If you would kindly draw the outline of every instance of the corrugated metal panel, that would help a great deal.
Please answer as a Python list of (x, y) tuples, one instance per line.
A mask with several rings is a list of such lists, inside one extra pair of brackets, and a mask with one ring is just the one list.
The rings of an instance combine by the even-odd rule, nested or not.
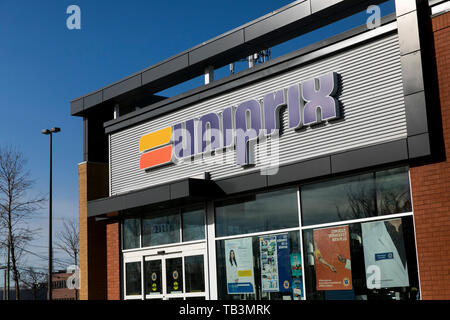
[[(179, 163), (175, 165), (159, 168), (149, 172), (139, 170), (139, 138), (144, 134), (211, 112), (218, 112), (229, 106), (236, 105), (249, 99), (262, 99), (264, 94), (295, 84), (331, 71), (337, 72), (341, 77), (341, 94), (339, 98), (344, 115), (343, 119), (323, 125), (297, 131), (285, 130), (279, 140), (279, 163), (284, 164), (322, 155), (381, 143), (406, 137), (406, 125), (399, 48), (397, 35), (391, 35), (353, 49), (299, 68), (278, 76), (188, 107), (157, 119), (111, 134), (110, 145), (111, 194), (117, 194), (183, 178), (196, 176), (206, 172), (211, 172), (212, 180), (241, 173), (245, 171), (259, 170), (272, 161), (271, 157), (260, 157), (260, 152), (265, 146), (261, 143), (255, 147), (257, 165), (249, 170), (235, 165), (235, 151), (231, 150), (222, 154)], [(287, 112), (283, 112), (284, 123), (287, 123)], [(228, 160), (224, 164), (220, 160)], [(268, 140), (268, 145), (274, 144)]]

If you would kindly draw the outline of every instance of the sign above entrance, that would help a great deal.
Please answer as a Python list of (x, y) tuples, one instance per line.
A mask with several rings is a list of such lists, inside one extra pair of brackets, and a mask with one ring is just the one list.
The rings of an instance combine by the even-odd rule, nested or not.
[(254, 99), (247, 100), (235, 106), (228, 107), (218, 113), (213, 112), (141, 136), (139, 143), (140, 161), (140, 169), (145, 170), (152, 169), (164, 165), (173, 164), (182, 159), (213, 152), (220, 150), (236, 148), (236, 165), (241, 166), (247, 166), (256, 164), (251, 147), (260, 140), (278, 134), (282, 123), (280, 113), (282, 108), (287, 107), (288, 119), (288, 129), (294, 130), (339, 118), (340, 114), (338, 101), (336, 97), (339, 87), (338, 76), (336, 72), (330, 72), (321, 76), (310, 79), (295, 85), (265, 94), (261, 101)]

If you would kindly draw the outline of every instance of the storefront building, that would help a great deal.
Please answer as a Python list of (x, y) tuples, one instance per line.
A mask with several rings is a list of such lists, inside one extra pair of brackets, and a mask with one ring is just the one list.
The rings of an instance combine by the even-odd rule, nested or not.
[[(450, 63), (450, 5), (448, 1), (396, 0), (396, 13), (382, 18), (379, 27), (362, 26), (215, 81), (213, 70), (363, 10), (382, 1), (345, 1), (301, 0), (291, 4), (102, 89), (72, 101), (71, 115), (83, 117), (84, 143), (84, 162), (79, 164), (79, 197), (81, 299), (172, 299), (289, 300), (384, 299), (405, 300), (450, 298), (450, 162), (450, 80), (448, 74)], [(163, 98), (154, 93), (205, 73), (205, 85), (170, 98)]]

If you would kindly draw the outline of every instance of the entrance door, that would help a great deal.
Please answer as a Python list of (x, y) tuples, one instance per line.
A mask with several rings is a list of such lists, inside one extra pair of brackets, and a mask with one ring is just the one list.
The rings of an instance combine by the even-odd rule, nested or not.
[(208, 293), (207, 291), (208, 285), (205, 264), (206, 259), (205, 250), (188, 250), (177, 253), (172, 253), (144, 256), (143, 263), (143, 278), (145, 299), (152, 299), (173, 300), (178, 299), (182, 300), (195, 299), (206, 299)]

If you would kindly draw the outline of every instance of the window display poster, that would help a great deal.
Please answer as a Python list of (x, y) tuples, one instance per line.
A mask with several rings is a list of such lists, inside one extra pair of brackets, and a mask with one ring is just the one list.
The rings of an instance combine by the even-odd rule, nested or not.
[(322, 290), (352, 290), (352, 280), (350, 254), (349, 229), (347, 225), (329, 228), (313, 230), (314, 252), (316, 275), (316, 288), (318, 291)]
[(292, 281), (291, 276), (290, 253), (289, 238), (288, 234), (281, 234), (277, 236), (277, 254), (279, 278), (279, 282), (280, 292), (288, 292), (290, 293), (292, 289), (291, 286)]
[(290, 255), (290, 261), (292, 280), (292, 288), (293, 300), (301, 300), (303, 297), (302, 266), (301, 257), (300, 253), (293, 253), (291, 254)]
[(260, 245), (261, 269), (261, 283), (263, 292), (279, 292), (279, 283), (277, 246), (277, 241), (276, 236), (259, 237)]
[(402, 287), (409, 286), (408, 270), (403, 235), (402, 220), (399, 218), (390, 220), (362, 223), (362, 233), (364, 257), (367, 283), (368, 288), (379, 288)]
[(300, 253), (294, 253), (290, 255), (290, 257), (291, 273), (292, 277), (301, 277), (302, 275), (302, 269), (301, 258)]
[(227, 283), (227, 290), (228, 294), (250, 294), (255, 293), (254, 274), (253, 258), (252, 241), (252, 237), (235, 239), (225, 241), (225, 259)]
[(292, 286), (293, 300), (301, 300), (303, 297), (303, 285), (302, 278), (293, 278), (292, 282)]
[(261, 268), (261, 276), (262, 292), (291, 292), (290, 262), (289, 251), (289, 243), (288, 234), (280, 234), (282, 235), (265, 236), (259, 238), (260, 246)]

